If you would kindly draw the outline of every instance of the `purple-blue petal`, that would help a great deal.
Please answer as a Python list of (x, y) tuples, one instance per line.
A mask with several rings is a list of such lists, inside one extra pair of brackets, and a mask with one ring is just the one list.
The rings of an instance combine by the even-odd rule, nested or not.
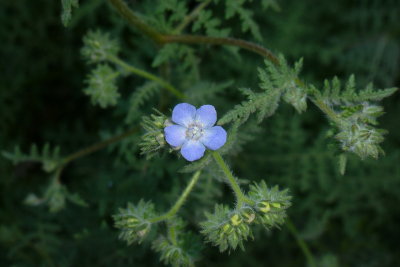
[(195, 120), (199, 123), (205, 128), (207, 128), (211, 127), (216, 123), (217, 119), (217, 113), (213, 105), (204, 105), (197, 109), (196, 114)]
[(204, 156), (205, 149), (204, 145), (200, 142), (199, 141), (187, 140), (183, 145), (181, 149), (181, 153), (184, 158), (189, 161), (194, 161), (199, 159)]
[(172, 121), (182, 126), (186, 126), (186, 127), (190, 124), (194, 122), (195, 117), (196, 113), (196, 108), (192, 105), (185, 103), (180, 103), (174, 107), (172, 114)]
[(186, 135), (186, 128), (182, 126), (178, 125), (172, 125), (164, 128), (165, 138), (168, 144), (172, 145), (170, 146), (178, 147), (182, 145), (184, 143)]
[(220, 148), (226, 143), (227, 137), (227, 132), (220, 126), (215, 126), (208, 129), (205, 129), (203, 135), (200, 139), (200, 140), (207, 148), (212, 150), (216, 150)]

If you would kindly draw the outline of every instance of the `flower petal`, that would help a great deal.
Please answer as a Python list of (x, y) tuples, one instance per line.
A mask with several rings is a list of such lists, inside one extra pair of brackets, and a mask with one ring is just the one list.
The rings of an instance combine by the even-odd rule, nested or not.
[(196, 113), (196, 108), (193, 106), (189, 104), (185, 103), (182, 103), (175, 106), (172, 113), (172, 121), (182, 126), (186, 126), (186, 127), (194, 121)]
[(205, 149), (204, 145), (200, 142), (199, 141), (187, 140), (183, 145), (181, 151), (182, 156), (187, 160), (190, 161), (194, 161), (199, 159), (204, 156)]
[(178, 147), (182, 145), (184, 143), (186, 135), (186, 128), (182, 126), (178, 125), (172, 125), (164, 128), (165, 138), (168, 144), (172, 145), (170, 146)]
[(217, 113), (213, 105), (204, 105), (197, 109), (196, 114), (195, 120), (201, 124), (204, 128), (208, 128), (213, 126), (216, 123), (217, 119)]
[(227, 138), (227, 134), (225, 130), (220, 126), (214, 126), (214, 127), (207, 129), (204, 130), (204, 133), (200, 140), (207, 148), (212, 150), (216, 150), (222, 147), (226, 142)]

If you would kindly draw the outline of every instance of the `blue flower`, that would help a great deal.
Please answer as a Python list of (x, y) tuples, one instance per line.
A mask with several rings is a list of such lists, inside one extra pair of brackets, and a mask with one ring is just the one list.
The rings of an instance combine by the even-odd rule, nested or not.
[(176, 148), (180, 148), (182, 156), (189, 161), (194, 161), (199, 159), (204, 156), (205, 149), (216, 150), (222, 147), (226, 143), (227, 135), (226, 131), (220, 126), (214, 126), (217, 120), (217, 113), (213, 105), (204, 105), (197, 109), (191, 105), (186, 103), (182, 103), (175, 106), (172, 113), (172, 120), (175, 124), (168, 126), (164, 128), (166, 142)]

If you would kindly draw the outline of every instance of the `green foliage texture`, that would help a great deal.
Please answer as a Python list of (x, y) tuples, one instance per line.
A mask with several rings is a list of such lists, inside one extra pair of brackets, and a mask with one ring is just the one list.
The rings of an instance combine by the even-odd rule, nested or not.
[[(0, 189), (0, 266), (241, 266), (356, 266), (384, 267), (400, 266), (400, 119), (400, 97), (396, 89), (400, 84), (400, 3), (396, 0), (323, 1), (315, 0), (181, 0), (125, 1), (145, 24), (165, 35), (193, 34), (216, 38), (235, 37), (263, 45), (278, 55), (275, 62), (235, 46), (185, 43), (156, 43), (121, 17), (109, 1), (95, 0), (28, 1), (30, 0), (0, 2)], [(196, 105), (213, 104), (218, 112), (219, 123), (228, 131), (228, 142), (219, 152), (228, 163), (247, 200), (243, 205), (236, 203), (231, 189), (210, 152), (201, 160), (188, 164), (165, 144), (162, 130), (174, 106), (182, 101)], [(199, 179), (179, 211), (175, 213), (174, 206), (191, 178)]]

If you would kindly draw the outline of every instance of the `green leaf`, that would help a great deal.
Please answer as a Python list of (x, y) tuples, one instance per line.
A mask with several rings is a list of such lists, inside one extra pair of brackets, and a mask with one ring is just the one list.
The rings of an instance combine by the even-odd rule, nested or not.
[(129, 245), (135, 242), (141, 243), (146, 237), (150, 233), (152, 223), (149, 220), (155, 216), (154, 205), (150, 202), (146, 202), (141, 199), (137, 205), (133, 205), (132, 203), (128, 203), (126, 209), (120, 208), (118, 214), (112, 215), (115, 223), (115, 227), (121, 230), (120, 233), (119, 238), (126, 241), (128, 245)]
[(257, 93), (250, 89), (239, 89), (247, 98), (247, 100), (236, 106), (225, 114), (217, 123), (221, 125), (231, 122), (235, 122), (237, 121), (241, 124), (247, 121), (251, 114), (257, 113), (257, 120), (259, 123), (264, 119), (273, 115), (278, 107), (282, 94), (285, 101), (291, 104), (300, 112), (304, 111), (306, 107), (306, 98), (307, 96), (305, 90), (297, 85), (298, 75), (302, 67), (302, 59), (295, 63), (293, 68), (288, 65), (284, 57), (281, 54), (278, 58), (279, 64), (275, 64), (266, 60), (265, 63), (266, 67), (265, 69), (259, 68), (258, 70), (259, 74), (261, 93)]
[(226, 4), (225, 17), (227, 19), (234, 17), (236, 15), (238, 15), (241, 21), (241, 26), (242, 32), (245, 32), (250, 31), (254, 37), (255, 38), (259, 41), (261, 41), (262, 37), (257, 24), (254, 20), (253, 17), (253, 11), (250, 10), (242, 6), (245, 4), (246, 0), (236, 0), (234, 1), (228, 0), (224, 3)]
[(323, 99), (327, 102), (332, 104), (336, 104), (361, 103), (367, 101), (379, 101), (391, 95), (396, 92), (397, 88), (378, 89), (374, 89), (372, 83), (368, 84), (364, 89), (359, 90), (358, 91), (356, 87), (355, 76), (351, 75), (345, 85), (343, 86), (339, 79), (335, 76), (332, 81), (326, 80), (324, 82), (324, 86), (321, 94), (314, 87), (312, 90), (317, 93), (317, 96)]
[(109, 57), (116, 57), (118, 54), (120, 48), (117, 40), (111, 39), (109, 34), (98, 30), (94, 31), (90, 31), (84, 36), (83, 41), (84, 45), (82, 49), (81, 48), (81, 53), (85, 60), (89, 63), (99, 63), (105, 61), (107, 61)]
[(67, 27), (72, 17), (72, 9), (74, 8), (78, 8), (79, 6), (79, 0), (61, 0), (62, 6), (62, 10), (61, 19), (64, 26)]
[(84, 93), (90, 97), (93, 105), (98, 105), (102, 108), (106, 108), (110, 106), (115, 106), (120, 96), (118, 89), (116, 85), (116, 80), (119, 76), (119, 72), (112, 69), (109, 65), (103, 64), (99, 64), (92, 71), (88, 76), (86, 80), (87, 87), (84, 89)]
[(36, 144), (32, 144), (29, 153), (22, 153), (18, 145), (15, 147), (13, 152), (2, 151), (2, 156), (11, 161), (15, 165), (22, 162), (30, 161), (41, 162), (43, 170), (47, 172), (53, 172), (61, 162), (60, 151), (60, 147), (57, 146), (53, 148), (50, 147), (50, 144), (46, 143), (43, 147), (41, 153)]

